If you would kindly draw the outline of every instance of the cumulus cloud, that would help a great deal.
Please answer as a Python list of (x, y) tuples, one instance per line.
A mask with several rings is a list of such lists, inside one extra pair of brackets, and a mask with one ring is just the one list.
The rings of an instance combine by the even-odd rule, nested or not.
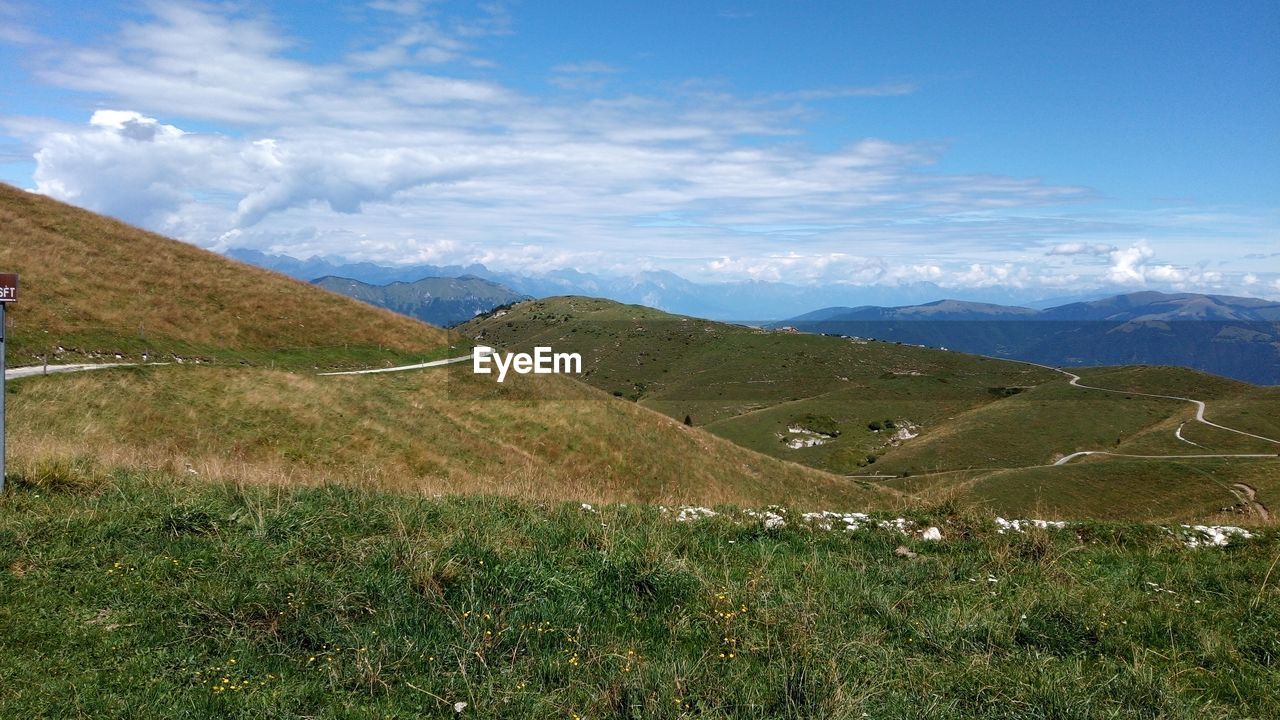
[(37, 191), (140, 224), (167, 230), (173, 226), (172, 214), (193, 200), (193, 193), (212, 187), (248, 187), (226, 160), (236, 150), (222, 138), (187, 134), (178, 128), (133, 111), (99, 110), (93, 114), (86, 128), (46, 135), (37, 154), (34, 177)]
[[(1223, 272), (1163, 263), (1159, 264), (1152, 263), (1157, 254), (1150, 244), (1144, 240), (1122, 249), (1115, 249), (1110, 254), (1111, 264), (1105, 276), (1106, 280), (1113, 285), (1142, 286), (1153, 284), (1179, 290), (1219, 290), (1224, 288), (1228, 278)], [(1236, 275), (1233, 280), (1237, 286), (1243, 288), (1252, 284), (1248, 279), (1248, 275)]]
[(1146, 241), (1140, 241), (1127, 248), (1118, 248), (1110, 252), (1111, 264), (1106, 274), (1106, 281), (1115, 284), (1144, 284), (1146, 280), (1146, 272), (1145, 263), (1154, 256), (1154, 251)]

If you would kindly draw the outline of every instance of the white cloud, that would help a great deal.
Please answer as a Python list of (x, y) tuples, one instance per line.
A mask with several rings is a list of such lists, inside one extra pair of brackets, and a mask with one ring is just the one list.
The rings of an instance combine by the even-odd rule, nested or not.
[(226, 162), (235, 149), (222, 138), (193, 135), (136, 112), (101, 110), (94, 113), (87, 128), (71, 132), (55, 132), (44, 137), (36, 157), (35, 179), (37, 191), (164, 231), (175, 228), (173, 214), (192, 201), (194, 193), (205, 188), (248, 187)]
[(1163, 283), (1176, 284), (1185, 282), (1188, 278), (1188, 272), (1170, 265), (1161, 265), (1148, 268), (1142, 273), (1144, 280), (1150, 280)]
[(1056, 244), (1048, 251), (1047, 255), (1056, 256), (1091, 255), (1099, 256), (1107, 255), (1117, 250), (1114, 246), (1103, 243), (1090, 243), (1077, 241)]
[(1154, 255), (1154, 251), (1146, 241), (1140, 241), (1128, 248), (1116, 249), (1110, 252), (1111, 265), (1106, 274), (1106, 280), (1111, 283), (1123, 285), (1128, 284), (1143, 284), (1147, 281), (1144, 265)]
[(1031, 276), (1026, 267), (1015, 267), (1011, 262), (999, 265), (986, 265), (978, 263), (970, 264), (968, 269), (953, 275), (944, 285), (952, 287), (977, 288), (1005, 287), (1024, 288), (1029, 284)]
[(739, 279), (743, 278), (766, 281), (816, 281), (855, 284), (871, 284), (884, 278), (887, 270), (879, 260), (840, 253), (820, 254), (804, 254), (789, 252), (761, 257), (723, 257), (708, 262), (704, 268), (714, 275), (719, 275), (726, 279)]
[(1220, 291), (1228, 288), (1228, 282), (1234, 287), (1243, 288), (1251, 284), (1247, 275), (1236, 274), (1230, 278), (1222, 272), (1201, 268), (1195, 269), (1166, 263), (1158, 264), (1149, 263), (1156, 257), (1155, 251), (1147, 241), (1140, 241), (1127, 248), (1114, 250), (1110, 253), (1111, 264), (1105, 276), (1107, 281), (1114, 285), (1146, 285), (1153, 284), (1181, 291)]
[[(476, 67), (483, 38), (510, 31), (510, 19), (496, 7), (477, 20), (450, 20), (432, 6), (387, 0), (373, 4), (394, 27), (384, 37), (357, 38), (354, 51), (330, 63), (301, 59), (295, 44), (265, 16), (218, 7), (156, 3), (148, 22), (127, 24), (107, 42), (32, 57), (39, 78), (87, 95), (98, 108), (87, 123), (58, 125), (40, 119), (0, 118), (0, 123), (34, 147), (39, 191), (210, 246), (240, 245), (300, 255), (333, 254), (374, 261), (482, 262), (507, 269), (665, 267), (719, 277), (892, 284), (928, 281), (953, 287), (1050, 286), (1058, 281), (1041, 266), (1047, 255), (1107, 257), (1108, 268), (1079, 282), (1130, 284), (1208, 281), (1209, 274), (1182, 269), (1183, 257), (1152, 267), (1153, 251), (1144, 242), (1124, 248), (1096, 240), (1138, 236), (1142, 223), (1193, 222), (1170, 217), (1108, 220), (1053, 214), (1046, 210), (1091, 197), (1085, 188), (1047, 184), (1035, 178), (949, 173), (935, 167), (945, 146), (854, 137), (838, 147), (815, 149), (805, 141), (806, 103), (832, 97), (897, 95), (915, 91), (915, 86), (893, 83), (744, 97), (693, 83), (646, 95), (536, 97)], [(628, 75), (596, 59), (554, 66), (558, 77), (624, 81)]]

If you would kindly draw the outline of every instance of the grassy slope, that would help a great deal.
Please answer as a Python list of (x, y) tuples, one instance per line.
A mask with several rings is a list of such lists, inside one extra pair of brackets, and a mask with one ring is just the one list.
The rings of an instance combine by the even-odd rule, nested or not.
[[(137, 360), (148, 350), (154, 360), (171, 354), (220, 361), (275, 362), (303, 366), (373, 364), (381, 360), (429, 355), (448, 343), (444, 331), (206, 251), (40, 196), (0, 183), (0, 270), (21, 274), (21, 301), (10, 308), (9, 365), (34, 364), (46, 353), (54, 353), (51, 362), (69, 362), (97, 356)], [(56, 355), (58, 346), (71, 351)]]
[[(970, 408), (998, 402), (991, 388), (1032, 386), (1052, 380), (1056, 374), (1035, 367), (934, 350), (883, 343), (856, 344), (836, 338), (776, 333), (674, 316), (651, 309), (573, 296), (523, 303), (504, 316), (475, 321), (459, 328), (464, 336), (504, 347), (528, 347), (538, 343), (584, 354), (584, 380), (604, 390), (630, 398), (678, 419), (689, 415), (695, 423), (752, 449), (836, 472), (857, 472), (868, 454), (882, 452), (888, 443), (887, 433), (874, 433), (867, 427), (871, 421), (910, 421), (927, 434), (949, 417)], [(777, 436), (798, 418), (817, 414), (832, 420), (842, 435), (827, 445), (798, 451), (787, 448)]]
[[(827, 470), (848, 474), (929, 475), (890, 486), (936, 495), (965, 495), (1003, 512), (1041, 511), (1070, 516), (1206, 518), (1237, 501), (1228, 486), (1241, 480), (1258, 488), (1262, 502), (1279, 505), (1280, 488), (1271, 488), (1272, 462), (1211, 463), (1209, 472), (1197, 462), (1115, 461), (1094, 457), (1084, 469), (1039, 467), (1073, 451), (1100, 450), (1137, 454), (1274, 452), (1274, 445), (1195, 423), (1186, 424), (1182, 435), (1203, 448), (1178, 441), (1173, 432), (1195, 414), (1191, 403), (1070, 387), (1063, 375), (1023, 365), (888, 343), (857, 344), (835, 338), (762, 332), (699, 320), (674, 317), (651, 309), (583, 298), (556, 298), (522, 305), (502, 317), (483, 319), (463, 327), (466, 337), (481, 335), (486, 342), (517, 347), (541, 344), (584, 353), (588, 381), (677, 418), (690, 414), (696, 424), (746, 447)], [(1131, 391), (1193, 396), (1209, 401), (1209, 417), (1262, 434), (1280, 435), (1280, 392), (1178, 368), (1136, 367), (1081, 370), (1085, 383)], [(840, 438), (821, 446), (792, 450), (778, 439), (788, 426), (807, 415), (830, 419), (841, 431)], [(920, 437), (896, 444), (866, 424), (885, 418), (917, 424)], [(1023, 388), (1018, 394), (996, 398), (990, 388)]]
[[(1240, 525), (1257, 525), (1261, 520), (1246, 508), (1238, 491), (1231, 490), (1234, 483), (1245, 483), (1255, 488), (1259, 499), (1273, 509), (1279, 506), (1273, 500), (1280, 497), (1280, 458), (1255, 460), (1219, 459), (1192, 459), (1155, 462), (1123, 458), (1100, 460), (1089, 459), (1063, 467), (1041, 467), (983, 473), (965, 486), (966, 496), (1006, 515), (1058, 518), (1147, 519), (1155, 521), (1207, 521)], [(894, 485), (908, 492), (919, 492), (918, 488)]]
[[(1207, 401), (1206, 419), (1267, 437), (1280, 439), (1280, 386), (1256, 386), (1194, 371), (1177, 368), (1140, 366), (1117, 368), (1099, 368), (1080, 372), (1083, 383), (1104, 387), (1196, 398)], [(1221, 452), (1264, 452), (1270, 449), (1280, 450), (1276, 445), (1261, 442), (1190, 422), (1184, 429), (1183, 436)], [(1195, 412), (1190, 404), (1183, 404), (1188, 419)]]
[(485, 493), (563, 500), (679, 503), (788, 503), (809, 507), (857, 508), (894, 502), (886, 492), (745, 450), (724, 440), (562, 377), (513, 377), (502, 386), (470, 374), (470, 367), (456, 366), (415, 373), (328, 378), (266, 369), (169, 366), (102, 371), (88, 374), (29, 378), (10, 382), (10, 454), (18, 471), (85, 461), (103, 468), (147, 468), (185, 477), (188, 466), (203, 478), (291, 484), (332, 481), (427, 493)]
[[(970, 718), (1262, 718), (1280, 703), (1279, 585), (1268, 569), (1280, 549), (1275, 533), (1223, 549), (1188, 550), (1157, 528), (1092, 523), (1067, 532), (996, 535), (988, 516), (921, 516), (942, 526), (945, 539), (937, 544), (908, 540), (892, 531), (816, 532), (794, 525), (774, 531), (717, 520), (678, 524), (651, 508), (609, 506), (594, 514), (566, 504), (539, 505), (494, 499), (410, 498), (335, 487), (279, 490), (125, 479), (99, 493), (73, 494), (28, 485), (0, 501), (0, 717), (454, 718), (453, 703), (466, 702), (462, 717), (830, 718), (889, 717)], [(894, 547), (904, 542), (920, 554), (913, 560), (895, 557)]]
[[(1173, 437), (1177, 424), (1194, 416), (1188, 402), (1071, 388), (1062, 375), (1034, 367), (930, 349), (875, 342), (858, 344), (836, 338), (763, 332), (701, 320), (679, 318), (651, 309), (583, 298), (554, 298), (518, 306), (504, 317), (478, 320), (463, 327), (463, 334), (502, 346), (521, 347), (543, 344), (584, 354), (587, 382), (678, 418), (690, 415), (694, 423), (755, 450), (840, 473), (919, 473), (971, 468), (1024, 467), (1045, 464), (1076, 450), (1112, 449), (1118, 452), (1178, 454), (1193, 448)], [(1085, 381), (1138, 391), (1193, 395), (1211, 401), (1210, 416), (1236, 419), (1253, 432), (1280, 431), (1280, 421), (1267, 417), (1280, 399), (1275, 392), (1188, 370), (1144, 367), (1087, 371)], [(793, 450), (778, 439), (796, 420), (811, 415), (831, 419), (842, 435), (822, 446)], [(1196, 424), (1185, 430), (1219, 452), (1267, 452), (1267, 444)], [(891, 433), (871, 431), (868, 423), (885, 419), (917, 425), (919, 438), (891, 444)], [(1004, 398), (992, 394), (992, 388), (1017, 388), (1023, 391)], [(866, 465), (868, 455), (877, 455), (878, 465)]]

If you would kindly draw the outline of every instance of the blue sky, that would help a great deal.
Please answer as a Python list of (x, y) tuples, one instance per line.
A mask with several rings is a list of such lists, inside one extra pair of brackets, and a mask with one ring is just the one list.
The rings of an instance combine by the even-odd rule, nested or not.
[(383, 262), (485, 263), (495, 268), (535, 271), (566, 267), (609, 274), (664, 268), (698, 280), (754, 279), (891, 285), (925, 281), (956, 288), (1003, 288), (1040, 296), (1144, 288), (1280, 295), (1280, 5), (1258, 2), (1208, 3), (498, 2), (236, 3), (0, 2), (0, 179), (215, 249), (239, 246), (303, 256), (320, 254)]

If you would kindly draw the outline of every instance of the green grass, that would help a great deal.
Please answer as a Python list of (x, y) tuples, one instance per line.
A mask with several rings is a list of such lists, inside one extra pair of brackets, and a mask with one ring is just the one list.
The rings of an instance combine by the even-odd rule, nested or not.
[[(453, 718), (453, 702), (467, 702), (461, 717), (515, 718), (582, 717), (934, 718), (1266, 717), (1280, 701), (1279, 579), (1268, 572), (1280, 550), (1275, 533), (1222, 549), (1188, 550), (1156, 527), (1089, 523), (1070, 531), (999, 535), (983, 516), (921, 513), (915, 518), (942, 526), (944, 541), (924, 544), (889, 531), (821, 532), (792, 524), (778, 531), (721, 519), (679, 524), (651, 507), (582, 508), (479, 497), (411, 498), (332, 486), (285, 491), (116, 477), (97, 487), (68, 467), (31, 482), (16, 478), (0, 509), (0, 717)], [(914, 560), (894, 556), (900, 543), (920, 554)]]
[(1015, 469), (984, 473), (964, 485), (963, 498), (1007, 515), (1033, 515), (1037, 517), (1117, 519), (1147, 518), (1155, 521), (1175, 520), (1183, 522), (1211, 521), (1247, 525), (1259, 523), (1261, 519), (1248, 513), (1231, 487), (1236, 483), (1245, 483), (1256, 489), (1259, 499), (1270, 508), (1278, 508), (1273, 499), (1280, 497), (1280, 459), (1200, 459), (1153, 461), (1123, 458), (1101, 460), (1089, 458), (1065, 466)]

